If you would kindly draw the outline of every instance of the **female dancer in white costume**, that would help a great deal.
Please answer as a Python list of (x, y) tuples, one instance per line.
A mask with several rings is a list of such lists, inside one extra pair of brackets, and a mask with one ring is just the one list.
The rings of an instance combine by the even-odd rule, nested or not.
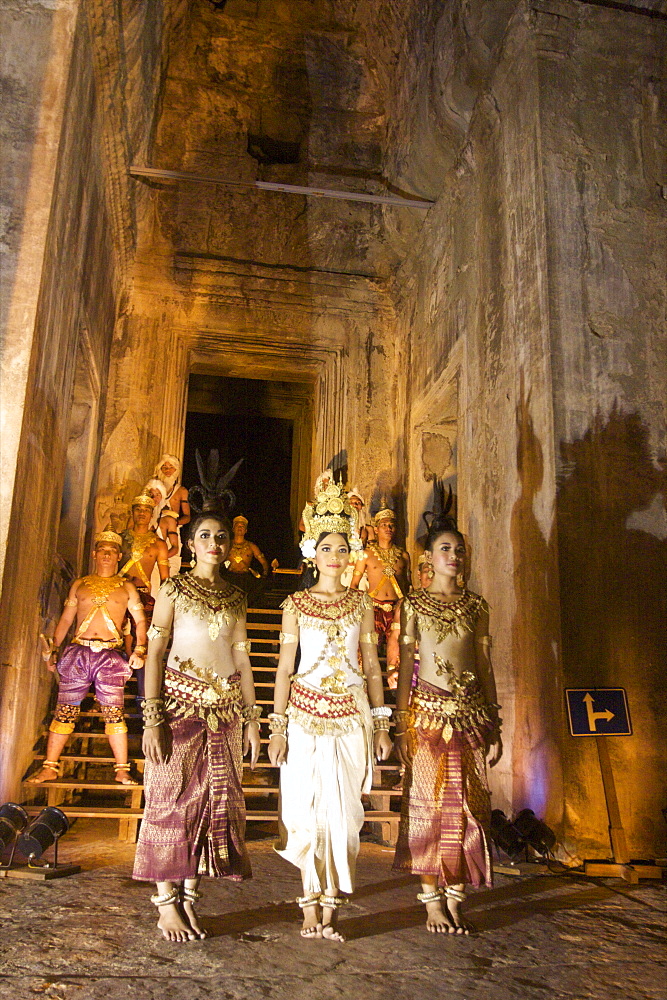
[[(355, 865), (359, 849), (359, 835), (364, 819), (362, 796), (372, 785), (373, 756), (384, 761), (392, 750), (388, 733), (391, 710), (385, 706), (372, 603), (366, 595), (343, 587), (340, 579), (349, 561), (351, 548), (360, 551), (354, 511), (342, 489), (331, 481), (304, 514), (305, 533), (301, 543), (302, 554), (316, 571), (307, 567), (301, 585), (305, 587), (283, 603), (281, 649), (276, 678), (269, 753), (273, 765), (281, 764), (278, 853), (301, 870), (304, 895), (298, 901), (304, 915), (302, 937), (344, 941), (336, 926), (336, 910), (354, 890)], [(297, 647), (301, 653), (298, 672), (294, 675)], [(359, 669), (359, 648), (363, 665)]]

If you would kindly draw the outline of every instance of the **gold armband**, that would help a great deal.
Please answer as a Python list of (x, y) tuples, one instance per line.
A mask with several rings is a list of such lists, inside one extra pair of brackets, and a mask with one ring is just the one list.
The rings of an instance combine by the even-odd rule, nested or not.
[(75, 599), (71, 599), (67, 598), (64, 603), (65, 608), (66, 607), (75, 607), (75, 609), (78, 605), (78, 601)]
[(279, 637), (279, 643), (282, 645), (292, 644), (298, 642), (298, 635), (291, 633), (286, 633), (281, 631)]
[(392, 631), (400, 631), (401, 626), (399, 622), (392, 622), (390, 629)]
[(178, 514), (172, 510), (168, 508), (169, 509), (163, 509), (160, 513), (160, 519), (166, 517), (170, 517), (178, 520)]
[(139, 603), (129, 606), (130, 610), (135, 611), (143, 611), (143, 605), (140, 601)]
[(367, 643), (375, 645), (378, 645), (378, 633), (375, 631), (371, 632), (363, 633), (360, 636), (360, 643)]
[(169, 568), (169, 562), (168, 560), (164, 560), (158, 559), (157, 561), (157, 565)]
[(477, 640), (479, 643), (488, 647), (492, 647), (492, 638), (489, 634), (481, 637)]
[(399, 640), (400, 644), (407, 645), (416, 643), (416, 638), (412, 636), (402, 635)]
[(251, 640), (248, 639), (243, 641), (236, 641), (232, 643), (232, 649), (242, 652), (250, 653), (251, 647)]
[(160, 638), (168, 638), (171, 629), (152, 623), (147, 630), (147, 638), (150, 640)]

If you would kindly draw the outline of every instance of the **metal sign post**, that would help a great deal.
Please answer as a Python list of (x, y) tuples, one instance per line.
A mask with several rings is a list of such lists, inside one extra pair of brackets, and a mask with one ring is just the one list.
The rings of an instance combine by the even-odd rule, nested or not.
[(609, 832), (613, 861), (588, 860), (584, 862), (584, 874), (593, 877), (619, 877), (635, 885), (640, 878), (662, 878), (663, 869), (657, 865), (631, 863), (624, 829), (622, 823), (607, 740), (610, 736), (632, 735), (629, 711), (625, 690), (621, 688), (593, 688), (589, 689), (565, 689), (570, 732), (573, 737), (594, 737), (596, 742), (609, 823)]

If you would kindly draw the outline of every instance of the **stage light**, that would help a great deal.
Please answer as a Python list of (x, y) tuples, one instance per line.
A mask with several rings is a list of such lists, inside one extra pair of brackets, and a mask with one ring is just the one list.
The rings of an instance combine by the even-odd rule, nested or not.
[(48, 806), (43, 809), (22, 834), (19, 840), (18, 847), (19, 851), (29, 859), (29, 864), (40, 858), (45, 851), (53, 845), (55, 856), (54, 866), (57, 867), (57, 856), (58, 840), (69, 830), (69, 822), (65, 814), (55, 806)]
[(513, 826), (521, 838), (537, 853), (543, 856), (549, 856), (558, 840), (552, 830), (542, 821), (537, 818), (531, 809), (523, 809), (514, 819)]
[(525, 843), (523, 838), (514, 826), (510, 823), (502, 810), (494, 809), (491, 814), (491, 837), (497, 849), (501, 850), (512, 860), (521, 855), (525, 848)]
[(0, 807), (0, 852), (4, 851), (11, 843), (12, 847), (10, 858), (6, 865), (0, 865), (0, 868), (9, 868), (13, 861), (18, 836), (28, 824), (29, 818), (25, 810), (19, 805), (9, 801)]

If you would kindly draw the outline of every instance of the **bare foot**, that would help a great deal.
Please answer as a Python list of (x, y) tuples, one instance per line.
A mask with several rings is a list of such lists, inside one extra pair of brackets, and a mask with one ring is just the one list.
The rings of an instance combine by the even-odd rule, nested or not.
[(425, 904), (427, 913), (426, 929), (432, 933), (440, 933), (451, 934), (455, 933), (455, 925), (447, 912), (443, 910), (440, 898)]
[(157, 925), (166, 941), (174, 942), (183, 942), (195, 939), (196, 935), (193, 929), (184, 920), (175, 901), (174, 903), (159, 906), (159, 917)]
[(41, 784), (48, 781), (56, 780), (60, 775), (59, 768), (57, 767), (45, 764), (40, 770), (29, 777), (25, 782), (32, 784)]
[(134, 786), (139, 785), (138, 781), (132, 778), (128, 767), (121, 767), (117, 766), (115, 769), (115, 781), (121, 785)]
[(474, 929), (472, 925), (464, 918), (461, 912), (462, 901), (450, 896), (444, 895), (445, 903), (447, 912), (453, 925), (453, 933), (460, 935), (469, 935)]
[(321, 934), (322, 938), (333, 942), (344, 943), (346, 939), (337, 929), (337, 913), (336, 909), (324, 906), (322, 912), (322, 930)]
[(304, 938), (309, 938), (313, 939), (322, 937), (322, 927), (319, 903), (315, 903), (303, 907), (303, 921), (300, 934)]
[(185, 917), (196, 937), (203, 940), (208, 936), (207, 932), (199, 923), (197, 914), (194, 907), (194, 903), (184, 898), (182, 905), (183, 912)]

